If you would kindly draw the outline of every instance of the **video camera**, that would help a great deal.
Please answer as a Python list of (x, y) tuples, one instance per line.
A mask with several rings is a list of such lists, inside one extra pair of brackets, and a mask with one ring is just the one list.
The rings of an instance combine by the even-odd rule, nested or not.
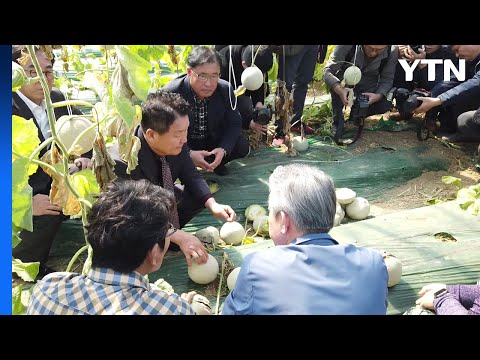
[(431, 95), (428, 91), (421, 89), (417, 89), (410, 91), (404, 88), (397, 88), (394, 93), (394, 97), (396, 101), (396, 107), (400, 114), (402, 118), (407, 119), (411, 118), (414, 110), (420, 106), (422, 102), (417, 97), (427, 97)]
[(272, 118), (272, 111), (270, 105), (266, 107), (258, 109), (254, 109), (252, 117), (253, 117), (253, 121), (261, 125), (267, 125), (270, 121)]
[(409, 45), (412, 50), (418, 54), (420, 53), (420, 49), (423, 48), (424, 45)]

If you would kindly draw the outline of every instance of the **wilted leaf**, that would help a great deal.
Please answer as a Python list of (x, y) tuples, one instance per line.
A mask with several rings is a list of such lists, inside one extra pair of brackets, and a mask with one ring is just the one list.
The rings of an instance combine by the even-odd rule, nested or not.
[(132, 102), (132, 97), (134, 94), (130, 87), (126, 78), (127, 77), (126, 70), (122, 66), (120, 62), (115, 69), (113, 74), (112, 81), (112, 91), (113, 101), (118, 112), (121, 117), (124, 121), (126, 123), (127, 127), (131, 127), (135, 116), (136, 115), (134, 106)]
[(107, 184), (114, 180), (117, 177), (114, 172), (115, 161), (111, 157), (106, 147), (103, 136), (100, 132), (93, 144), (93, 148), (92, 167), (98, 184), (101, 189), (105, 190)]

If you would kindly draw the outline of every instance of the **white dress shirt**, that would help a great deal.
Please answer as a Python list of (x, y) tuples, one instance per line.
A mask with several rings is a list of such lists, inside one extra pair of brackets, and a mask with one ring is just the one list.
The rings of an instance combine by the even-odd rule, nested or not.
[(34, 116), (37, 123), (45, 139), (51, 138), (50, 128), (48, 118), (46, 111), (46, 103), (44, 99), (42, 101), (40, 105), (34, 103), (18, 90), (17, 92), (16, 92), (25, 103), (31, 111)]

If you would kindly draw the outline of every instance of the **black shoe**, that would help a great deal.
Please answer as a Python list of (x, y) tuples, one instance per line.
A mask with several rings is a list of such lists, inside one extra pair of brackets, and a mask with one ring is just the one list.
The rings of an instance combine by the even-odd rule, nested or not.
[(217, 175), (222, 176), (224, 176), (228, 174), (228, 170), (225, 165), (221, 164), (215, 168), (214, 171)]

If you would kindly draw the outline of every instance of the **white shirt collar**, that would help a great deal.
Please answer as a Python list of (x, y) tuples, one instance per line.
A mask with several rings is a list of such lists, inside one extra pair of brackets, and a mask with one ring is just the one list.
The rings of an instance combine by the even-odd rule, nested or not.
[(46, 109), (46, 104), (45, 99), (42, 99), (42, 101), (40, 105), (35, 104), (35, 103), (28, 98), (23, 94), (22, 94), (20, 90), (17, 90), (16, 92), (19, 96), (25, 103), (32, 112), (34, 115), (40, 111), (43, 113)]

